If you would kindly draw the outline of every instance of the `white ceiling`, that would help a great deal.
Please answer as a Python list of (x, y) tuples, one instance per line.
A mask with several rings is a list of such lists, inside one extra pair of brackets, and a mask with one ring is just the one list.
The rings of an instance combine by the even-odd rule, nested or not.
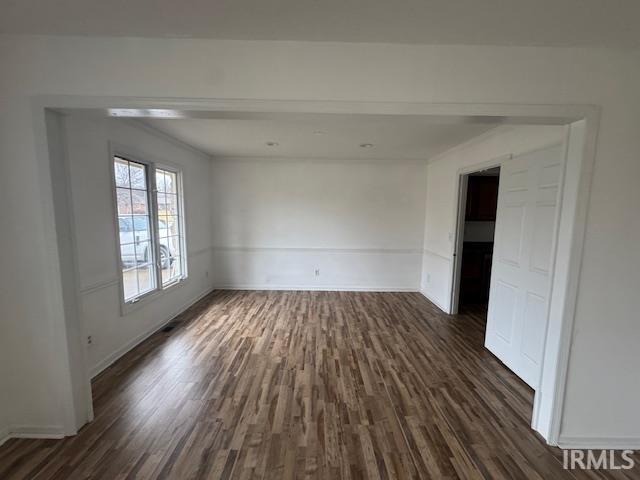
[(181, 37), (257, 40), (282, 40), (449, 44), (537, 45), (640, 47), (640, 1), (636, 0), (271, 0), (0, 0), (0, 33), (72, 34), (106, 36)]
[[(272, 157), (378, 159), (427, 159), (498, 125), (495, 119), (474, 120), (459, 118), (412, 116), (281, 114), (236, 115), (229, 118), (150, 119), (146, 118), (138, 120), (215, 157)], [(267, 142), (276, 142), (278, 146), (268, 146)], [(362, 148), (360, 144), (373, 144), (368, 148)]]

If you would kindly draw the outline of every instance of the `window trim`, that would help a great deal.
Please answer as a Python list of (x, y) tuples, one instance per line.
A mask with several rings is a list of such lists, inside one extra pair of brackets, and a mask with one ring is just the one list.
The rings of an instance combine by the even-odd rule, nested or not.
[[(185, 216), (184, 180), (185, 168), (171, 163), (140, 151), (110, 141), (108, 149), (108, 162), (112, 203), (112, 217), (114, 229), (114, 244), (119, 290), (120, 313), (122, 317), (159, 297), (165, 293), (185, 284), (188, 280), (188, 267), (187, 234)], [(147, 194), (149, 207), (151, 241), (153, 242), (155, 286), (152, 290), (125, 301), (121, 254), (120, 249), (119, 221), (114, 164), (115, 157), (145, 165), (147, 172)], [(173, 281), (163, 286), (162, 281), (162, 271), (160, 261), (160, 249), (158, 225), (157, 202), (157, 191), (155, 173), (158, 168), (162, 170), (166, 170), (177, 174), (178, 218), (180, 223), (181, 275)]]

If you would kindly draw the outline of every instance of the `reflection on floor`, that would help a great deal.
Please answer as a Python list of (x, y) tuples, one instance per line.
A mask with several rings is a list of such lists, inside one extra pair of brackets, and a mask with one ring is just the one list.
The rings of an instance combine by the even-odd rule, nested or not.
[(0, 479), (143, 478), (355, 478), (500, 478), (517, 479), (606, 478), (589, 472), (563, 470), (561, 451), (547, 446), (529, 427), (533, 392), (483, 348), (484, 316), (471, 310), (457, 316), (445, 315), (418, 293), (282, 292), (244, 292), (218, 291), (209, 296), (179, 317), (179, 325), (169, 333), (159, 332), (111, 366), (93, 382), (96, 419), (76, 436), (63, 440), (11, 440), (0, 449)]

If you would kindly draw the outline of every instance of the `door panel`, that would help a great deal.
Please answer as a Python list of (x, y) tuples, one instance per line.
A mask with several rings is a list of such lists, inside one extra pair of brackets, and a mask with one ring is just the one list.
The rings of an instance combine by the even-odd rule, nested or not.
[(544, 320), (546, 304), (545, 298), (528, 291), (526, 295), (524, 314), (523, 331), (521, 346), (521, 351), (528, 359), (536, 364), (540, 364), (544, 342), (543, 334), (545, 329), (540, 326), (540, 321)]
[(501, 280), (497, 280), (495, 287), (495, 333), (499, 336), (503, 343), (510, 345), (512, 340), (513, 326), (517, 301), (517, 294), (518, 290), (516, 286), (507, 284)]
[(534, 216), (534, 222), (535, 226), (532, 240), (530, 260), (530, 270), (548, 276), (551, 258), (551, 251), (549, 247), (553, 239), (556, 205), (552, 205), (539, 205), (535, 207)]
[(548, 308), (555, 232), (558, 213), (558, 199), (563, 159), (563, 147), (559, 145), (516, 157), (501, 166), (495, 241), (485, 345), (491, 351), (508, 367), (535, 389), (538, 385), (547, 324)]
[(519, 266), (521, 257), (524, 225), (524, 215), (525, 203), (513, 204), (505, 205), (502, 211), (502, 219), (500, 226), (502, 237), (502, 249), (497, 252), (501, 261), (515, 266)]

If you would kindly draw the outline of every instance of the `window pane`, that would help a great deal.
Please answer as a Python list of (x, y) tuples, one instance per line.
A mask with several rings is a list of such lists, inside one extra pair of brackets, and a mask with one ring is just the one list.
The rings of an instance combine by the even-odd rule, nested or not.
[(167, 200), (166, 199), (166, 194), (162, 193), (157, 193), (157, 207), (158, 215), (165, 215), (167, 214), (166, 207)]
[(116, 157), (114, 161), (115, 185), (121, 187), (130, 187), (129, 174), (129, 166), (127, 161), (120, 159)]
[(173, 257), (171, 260), (170, 265), (166, 268), (162, 270), (162, 276), (163, 286), (181, 277), (181, 257)]
[(180, 243), (180, 238), (177, 236), (173, 236), (168, 238), (169, 246), (170, 244), (170, 249), (171, 253), (175, 255), (179, 255)]
[(132, 232), (133, 230), (133, 217), (130, 215), (125, 215), (123, 216), (119, 216), (118, 218), (119, 226), (119, 230), (121, 234), (124, 233)]
[(177, 215), (179, 214), (178, 207), (178, 199), (177, 194), (166, 194), (166, 199), (165, 201), (167, 213), (169, 215)]
[(136, 236), (136, 241), (150, 240), (150, 236), (149, 221), (148, 216), (144, 215), (134, 215), (133, 218), (133, 223), (134, 229)]
[(165, 215), (159, 215), (158, 218), (158, 230), (159, 236), (160, 238), (167, 237), (170, 235), (168, 227), (168, 223), (167, 218)]
[(179, 233), (179, 226), (178, 217), (176, 216), (171, 216), (167, 215), (166, 218), (166, 222), (169, 236), (178, 235)]
[(173, 172), (165, 171), (165, 173), (166, 192), (176, 194), (177, 192), (177, 174)]
[(118, 214), (121, 215), (132, 214), (131, 190), (122, 188), (116, 188), (117, 206)]
[(158, 192), (166, 192), (165, 176), (164, 171), (160, 170), (156, 170), (156, 188)]
[(160, 238), (159, 243), (160, 241), (160, 260), (161, 268), (164, 269), (168, 268), (171, 257), (169, 245), (167, 238)]
[(133, 268), (134, 269), (123, 269), (122, 273), (123, 281), (124, 299), (129, 300), (137, 296), (138, 292), (137, 269)]
[(130, 268), (136, 265), (137, 261), (136, 260), (136, 251), (135, 244), (131, 243), (127, 243), (125, 244), (121, 244), (120, 249), (121, 265), (123, 269)]
[(153, 260), (153, 252), (152, 247), (150, 241), (140, 241), (135, 244), (136, 256), (136, 262), (137, 264), (152, 262)]
[(154, 274), (155, 270), (153, 264), (148, 264), (137, 267), (138, 283), (138, 288), (139, 294), (143, 294), (149, 292), (155, 288), (155, 281)]
[(138, 189), (146, 189), (146, 169), (145, 165), (133, 162), (129, 162), (130, 166), (130, 176), (131, 188)]
[(154, 289), (157, 285), (153, 238), (147, 188), (147, 167), (143, 164), (114, 157), (114, 169), (116, 180), (116, 193), (120, 250), (124, 295), (125, 301), (130, 301), (141, 295)]
[(184, 275), (182, 244), (182, 227), (180, 215), (180, 203), (181, 199), (178, 192), (179, 180), (177, 173), (164, 170), (156, 169), (156, 175), (157, 187), (159, 192), (157, 196), (158, 228), (161, 257), (160, 262), (162, 269), (162, 283), (166, 285), (179, 279)]
[(131, 216), (127, 216), (123, 217), (119, 217), (118, 221), (119, 223), (119, 242), (121, 246), (127, 245), (129, 246), (126, 250), (121, 248), (122, 255), (127, 255), (122, 257), (122, 261), (127, 260), (133, 261), (134, 253), (133, 248), (133, 244), (135, 241), (135, 235), (133, 229), (133, 220)]
[(131, 190), (131, 205), (132, 213), (137, 214), (148, 214), (147, 195), (147, 191)]

